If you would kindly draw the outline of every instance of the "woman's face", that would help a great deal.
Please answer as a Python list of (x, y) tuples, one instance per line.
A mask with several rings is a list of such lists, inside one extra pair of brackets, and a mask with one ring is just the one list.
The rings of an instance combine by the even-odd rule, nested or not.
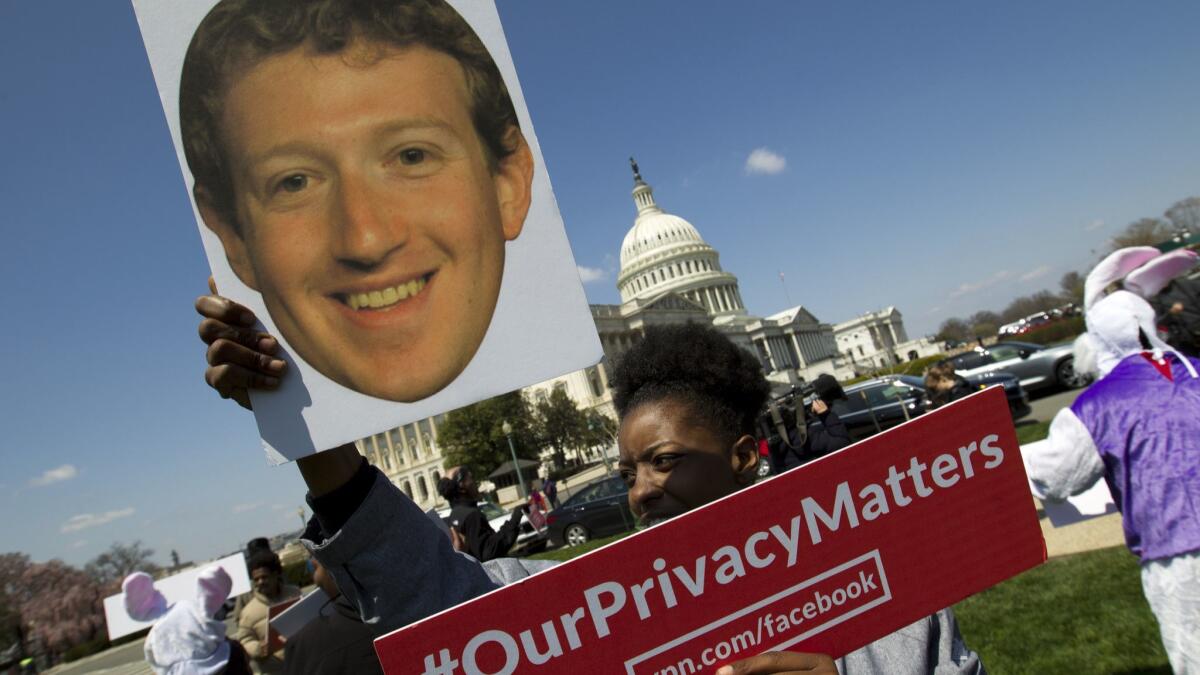
[(620, 456), (619, 469), (629, 488), (629, 502), (632, 511), (644, 525), (653, 525), (730, 494), (752, 483), (759, 456), (755, 439), (751, 436), (742, 436), (731, 446), (720, 439), (727, 436), (694, 421), (702, 418), (691, 411), (688, 404), (669, 398), (645, 403), (629, 411), (622, 420), (618, 437)]

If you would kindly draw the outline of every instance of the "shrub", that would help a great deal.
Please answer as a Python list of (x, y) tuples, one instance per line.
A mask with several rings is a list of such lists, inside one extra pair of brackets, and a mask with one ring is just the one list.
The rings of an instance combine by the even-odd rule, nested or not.
[(308, 566), (308, 561), (306, 560), (284, 566), (284, 577), (287, 583), (303, 588), (314, 583), (311, 572)]
[(846, 386), (877, 377), (881, 377), (889, 375), (922, 375), (927, 367), (947, 357), (943, 352), (934, 355), (904, 362), (892, 367), (879, 370), (875, 372), (853, 378), (841, 383)]
[(1084, 316), (1063, 319), (1032, 330), (1024, 334), (1013, 336), (1004, 336), (1008, 339), (1042, 345), (1051, 345), (1073, 339), (1087, 330)]

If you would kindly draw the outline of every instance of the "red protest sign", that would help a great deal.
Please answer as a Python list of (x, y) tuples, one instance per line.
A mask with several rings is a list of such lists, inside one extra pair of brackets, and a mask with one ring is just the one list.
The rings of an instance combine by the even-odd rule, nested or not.
[(719, 665), (766, 651), (788, 649), (840, 656), (1044, 561), (1045, 549), (1004, 393), (995, 387), (648, 530), (379, 638), (375, 645), (385, 672), (433, 675), (514, 673), (545, 665), (555, 672), (614, 673), (712, 672)]

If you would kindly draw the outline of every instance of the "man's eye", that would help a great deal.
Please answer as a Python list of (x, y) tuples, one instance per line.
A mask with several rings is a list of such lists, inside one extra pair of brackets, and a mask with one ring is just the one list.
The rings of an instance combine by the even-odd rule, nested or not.
[(620, 474), (621, 477), (624, 481), (627, 487), (632, 487), (636, 479), (636, 473), (633, 471), (621, 471)]
[(401, 152), (399, 157), (402, 164), (407, 165), (414, 165), (422, 163), (426, 159), (427, 154), (424, 150), (415, 148), (409, 148), (402, 151)]
[(280, 190), (287, 192), (293, 193), (301, 191), (308, 186), (308, 177), (302, 174), (297, 174), (288, 176), (281, 181), (278, 186)]

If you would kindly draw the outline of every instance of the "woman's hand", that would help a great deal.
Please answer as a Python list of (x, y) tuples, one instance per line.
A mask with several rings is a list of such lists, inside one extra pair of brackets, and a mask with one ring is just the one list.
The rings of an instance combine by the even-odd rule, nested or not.
[(726, 665), (717, 670), (716, 675), (766, 675), (770, 674), (781, 675), (837, 675), (837, 670), (833, 660), (828, 655), (796, 652), (777, 651), (762, 654)]
[(251, 409), (249, 394), (250, 389), (269, 390), (276, 389), (288, 364), (275, 356), (279, 347), (277, 339), (268, 334), (255, 329), (256, 317), (249, 309), (217, 294), (211, 277), (208, 284), (213, 294), (198, 298), (195, 304), (196, 310), (203, 318), (199, 326), (199, 336), (208, 345), (207, 358), (209, 365), (205, 373), (205, 381), (224, 398), (231, 398), (247, 409)]

